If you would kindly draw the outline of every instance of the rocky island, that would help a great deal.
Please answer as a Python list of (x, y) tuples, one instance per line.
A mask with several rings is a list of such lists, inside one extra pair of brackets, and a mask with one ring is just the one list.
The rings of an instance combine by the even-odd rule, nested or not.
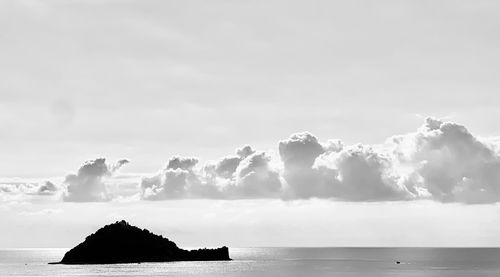
[(150, 231), (133, 226), (123, 220), (103, 227), (89, 236), (81, 243), (67, 252), (61, 261), (54, 264), (102, 264), (125, 263), (158, 262), (183, 261), (207, 261), (230, 260), (229, 255), (229, 251), (227, 247), (212, 249), (185, 250), (180, 248), (173, 242), (168, 239), (150, 232)]

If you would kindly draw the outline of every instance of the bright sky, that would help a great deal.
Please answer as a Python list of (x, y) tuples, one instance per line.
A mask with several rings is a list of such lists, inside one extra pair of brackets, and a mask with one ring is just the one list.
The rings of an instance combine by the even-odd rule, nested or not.
[[(247, 144), (270, 155), (270, 168), (277, 162), (277, 183), (286, 179), (293, 187), (296, 170), (291, 173), (280, 163), (278, 143), (294, 133), (308, 131), (320, 140), (341, 139), (345, 145), (355, 144), (380, 145), (392, 136), (416, 132), (426, 117), (431, 116), (463, 125), (478, 139), (489, 138), (485, 145), (496, 144), (500, 131), (500, 42), (500, 1), (203, 1), (33, 0), (11, 1), (0, 1), (0, 183), (7, 185), (51, 181), (59, 188), (72, 184), (64, 181), (66, 174), (76, 173), (85, 161), (103, 157), (110, 163), (126, 158), (130, 161), (118, 173), (131, 190), (146, 176), (153, 176), (175, 155), (200, 158), (200, 165), (234, 154), (235, 150)], [(489, 181), (474, 178), (484, 173), (484, 163), (454, 164), (457, 168), (473, 168), (451, 176), (468, 190), (477, 184), (478, 189), (464, 195), (453, 194), (459, 202), (479, 202), (487, 204), (473, 205), (447, 203), (447, 195), (417, 201), (383, 202), (376, 192), (361, 195), (369, 202), (340, 202), (328, 200), (304, 200), (286, 201), (274, 199), (145, 201), (127, 192), (124, 199), (101, 203), (89, 202), (75, 203), (60, 201), (60, 194), (47, 196), (19, 195), (12, 192), (0, 194), (0, 247), (72, 246), (90, 232), (111, 220), (124, 218), (142, 227), (148, 227), (185, 245), (228, 244), (236, 246), (295, 245), (463, 245), (500, 246), (500, 210), (495, 201), (480, 193), (500, 190), (500, 177), (496, 178), (498, 153), (486, 155), (493, 167)], [(445, 158), (435, 156), (435, 152), (423, 150), (409, 167), (428, 162), (437, 175), (452, 172), (441, 167)], [(419, 184), (432, 194), (434, 188), (447, 189), (428, 172), (419, 171)], [(334, 153), (320, 160), (341, 171), (339, 157)], [(338, 196), (344, 200), (357, 199), (354, 192), (347, 190)], [(470, 158), (480, 152), (472, 142)], [(107, 187), (121, 182), (106, 179)], [(422, 198), (420, 194), (410, 190), (411, 197)], [(393, 185), (401, 186), (401, 176)], [(113, 169), (102, 177), (114, 175)]]

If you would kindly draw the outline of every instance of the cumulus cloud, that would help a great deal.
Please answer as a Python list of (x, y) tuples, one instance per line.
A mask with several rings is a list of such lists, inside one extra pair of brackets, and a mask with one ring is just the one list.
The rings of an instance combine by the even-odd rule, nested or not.
[(236, 150), (234, 154), (204, 165), (199, 165), (198, 159), (175, 157), (169, 160), (166, 167), (156, 175), (142, 180), (141, 187), (142, 198), (155, 200), (189, 198), (239, 199), (246, 198), (271, 198), (294, 199), (323, 198), (344, 201), (383, 201), (425, 199), (431, 199), (443, 202), (481, 203), (498, 202), (500, 198), (500, 155), (497, 146), (498, 142), (488, 142), (477, 138), (461, 125), (432, 118), (427, 118), (422, 126), (413, 133), (391, 137), (385, 143), (377, 145), (345, 145), (341, 140), (330, 140), (322, 142), (312, 134), (305, 132), (293, 134), (287, 139), (280, 141), (278, 145), (279, 159), (273, 159), (267, 153), (255, 151), (249, 145)]
[(264, 152), (256, 152), (249, 145), (237, 150), (235, 156), (224, 157), (219, 161), (197, 168), (198, 158), (174, 157), (169, 160), (166, 167), (153, 176), (144, 178), (141, 183), (141, 194), (144, 199), (155, 200), (193, 198), (232, 199), (277, 197), (281, 188), (280, 176), (277, 170), (273, 169), (270, 165), (271, 158)]
[(110, 200), (111, 197), (108, 193), (104, 181), (105, 178), (110, 176), (122, 166), (128, 162), (128, 160), (121, 160), (114, 164), (108, 165), (103, 157), (95, 160), (88, 161), (83, 165), (80, 168), (76, 174), (71, 174), (67, 175), (64, 182), (66, 186), (63, 196), (63, 201), (74, 202), (93, 202)]
[(195, 167), (198, 163), (198, 159), (190, 157), (173, 157), (168, 162), (164, 169), (160, 170), (157, 174), (151, 177), (143, 178), (141, 182), (141, 194), (142, 198), (150, 200), (178, 199), (185, 198), (216, 198), (219, 192), (213, 183), (207, 183), (205, 180), (205, 176)]
[(294, 134), (278, 143), (278, 156), (269, 152), (257, 151), (248, 145), (235, 150), (234, 154), (203, 164), (197, 158), (175, 156), (169, 159), (163, 168), (151, 176), (127, 181), (125, 194), (124, 186), (105, 184), (105, 180), (126, 164), (128, 160), (121, 160), (113, 164), (107, 164), (105, 159), (95, 159), (84, 164), (77, 173), (66, 176), (62, 189), (50, 182), (0, 184), (0, 196), (11, 198), (17, 195), (53, 195), (62, 190), (62, 200), (67, 201), (83, 202), (88, 201), (106, 201), (114, 197), (133, 196), (133, 199), (158, 200), (195, 198), (224, 199), (276, 198), (285, 200), (319, 198), (341, 201), (406, 201), (420, 199), (428, 199), (444, 202), (477, 203), (491, 203), (500, 201), (500, 145), (498, 139), (482, 139), (472, 134), (462, 125), (428, 117), (421, 127), (412, 133), (390, 137), (385, 143), (374, 145), (357, 144), (348, 146), (340, 140), (321, 141), (312, 134), (305, 132)]
[(454, 202), (477, 203), (498, 202), (500, 198), (500, 155), (491, 144), (480, 140), (474, 136), (463, 126), (455, 123), (445, 122), (431, 118), (427, 118), (423, 126), (416, 133), (391, 138), (395, 146), (393, 152), (401, 168), (409, 169), (408, 174), (407, 186), (412, 192), (422, 191), (426, 192), (434, 199), (445, 202)]
[(237, 167), (233, 175), (233, 179), (229, 186), (226, 190), (231, 198), (271, 198), (278, 197), (282, 186), (278, 171), (272, 168), (270, 164), (272, 158), (264, 152), (256, 152), (244, 158)]
[(400, 185), (398, 176), (393, 171), (391, 157), (380, 151), (376, 151), (370, 146), (360, 144), (346, 147), (340, 140), (332, 140), (322, 143), (312, 134), (306, 132), (294, 134), (288, 139), (279, 142), (279, 151), (284, 167), (284, 178), (287, 182), (287, 186), (283, 196), (288, 199), (305, 198), (328, 198), (349, 201), (368, 201), (401, 200), (411, 198), (410, 194), (405, 187)]
[(369, 146), (359, 144), (342, 149), (338, 151), (327, 152), (316, 159), (315, 166), (315, 170), (319, 175), (319, 180), (322, 190), (314, 196), (319, 197), (330, 197), (343, 200), (352, 201), (368, 201), (401, 200), (410, 199), (414, 196), (400, 182), (400, 176), (394, 171), (392, 157), (383, 153), (378, 152)]
[(324, 146), (320, 143), (316, 137), (309, 133), (305, 132), (291, 135), (287, 140), (282, 140), (279, 144), (279, 152), (284, 168), (283, 176), (287, 183), (287, 198), (307, 198), (319, 195), (327, 197), (326, 192), (322, 189), (322, 184), (318, 178), (320, 177), (317, 171), (312, 168), (317, 157), (318, 157), (325, 152)]
[(255, 151), (250, 146), (246, 145), (246, 146), (236, 150), (236, 156), (229, 156), (224, 158), (217, 163), (215, 167), (215, 173), (219, 176), (227, 179), (232, 177), (236, 170), (242, 160), (255, 153)]

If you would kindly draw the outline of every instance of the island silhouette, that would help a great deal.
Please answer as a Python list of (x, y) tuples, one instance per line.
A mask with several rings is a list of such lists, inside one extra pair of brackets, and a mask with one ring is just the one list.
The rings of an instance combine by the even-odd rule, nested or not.
[(53, 264), (104, 264), (127, 263), (156, 262), (187, 261), (211, 261), (230, 260), (228, 248), (224, 246), (216, 249), (207, 249), (187, 250), (179, 248), (176, 244), (163, 236), (154, 234), (145, 229), (141, 229), (123, 220), (105, 226), (90, 235), (81, 243), (67, 252), (60, 262), (50, 263)]

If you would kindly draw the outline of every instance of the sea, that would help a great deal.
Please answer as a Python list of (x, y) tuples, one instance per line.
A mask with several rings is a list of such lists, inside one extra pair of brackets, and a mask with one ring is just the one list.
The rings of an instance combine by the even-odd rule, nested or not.
[(49, 262), (59, 261), (68, 249), (59, 248), (43, 249), (0, 249), (0, 276), (237, 276), (283, 276), (292, 277), (297, 276), (304, 277), (321, 276), (354, 277), (372, 277), (383, 276), (416, 277), (447, 276), (460, 277), (483, 276), (500, 276), (500, 248), (267, 248), (230, 248), (231, 261), (193, 262), (146, 263), (136, 264), (86, 265), (48, 265)]

